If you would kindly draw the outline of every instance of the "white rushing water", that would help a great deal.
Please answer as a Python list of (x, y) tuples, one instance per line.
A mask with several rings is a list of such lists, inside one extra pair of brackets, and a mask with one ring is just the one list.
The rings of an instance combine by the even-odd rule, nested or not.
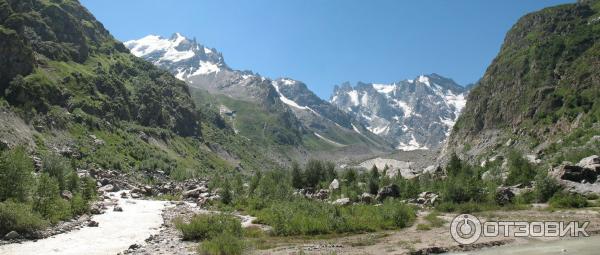
[(600, 254), (600, 236), (592, 236), (590, 237), (585, 237), (552, 241), (533, 241), (529, 243), (514, 245), (509, 245), (484, 249), (480, 250), (461, 253), (451, 253), (454, 254), (466, 254), (489, 255), (525, 254), (529, 255), (556, 254), (564, 255), (566, 254), (589, 255), (595, 255)]
[(50, 255), (54, 254), (67, 255), (79, 255), (83, 254), (90, 255), (113, 255), (128, 249), (129, 246), (136, 243), (142, 244), (148, 236), (159, 233), (159, 228), (163, 222), (162, 211), (169, 202), (131, 199), (122, 199), (115, 193), (111, 193), (112, 198), (118, 199), (118, 205), (124, 210), (121, 212), (115, 212), (111, 206), (104, 214), (93, 216), (91, 219), (99, 223), (99, 227), (87, 227), (35, 241), (30, 241), (0, 246), (0, 254), (5, 255)]

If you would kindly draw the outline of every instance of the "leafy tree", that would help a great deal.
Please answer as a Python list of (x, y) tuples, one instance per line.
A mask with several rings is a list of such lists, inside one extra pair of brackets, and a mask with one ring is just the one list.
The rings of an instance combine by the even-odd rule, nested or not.
[(509, 172), (506, 180), (506, 184), (513, 185), (523, 183), (521, 184), (526, 184), (532, 181), (535, 177), (537, 173), (535, 168), (530, 162), (523, 158), (521, 154), (516, 151), (509, 152), (508, 161), (508, 168)]
[(66, 180), (69, 175), (74, 172), (71, 167), (69, 162), (61, 156), (54, 154), (49, 154), (44, 157), (43, 162), (43, 172), (48, 173), (49, 176), (54, 178), (57, 180), (60, 190), (64, 190), (67, 189), (67, 185)]
[(299, 189), (303, 188), (304, 186), (303, 174), (301, 169), (298, 163), (297, 162), (293, 162), (292, 165), (292, 184), (294, 188)]
[(536, 179), (535, 193), (536, 197), (539, 202), (545, 202), (549, 200), (554, 194), (558, 192), (561, 188), (558, 182), (553, 178), (547, 175), (547, 173), (540, 171), (540, 173), (536, 176), (535, 181)]
[(84, 199), (88, 201), (93, 200), (96, 195), (96, 182), (93, 178), (89, 177), (85, 176), (87, 177), (82, 178), (82, 188), (81, 192)]
[(379, 189), (379, 173), (378, 169), (374, 164), (370, 172), (370, 175), (368, 181), (368, 185), (369, 193), (373, 194), (377, 194), (377, 193)]
[(305, 175), (306, 186), (311, 187), (317, 187), (318, 184), (323, 180), (324, 180), (324, 171), (322, 162), (317, 160), (309, 160), (306, 166)]
[(355, 169), (351, 168), (349, 169), (347, 169), (344, 176), (344, 181), (347, 187), (348, 186), (352, 186), (352, 185), (356, 184), (358, 176), (357, 172)]
[(225, 180), (221, 192), (220, 191), (221, 200), (224, 204), (228, 204), (227, 205), (231, 203), (233, 198), (232, 197), (231, 187), (230, 186), (229, 181)]
[(0, 202), (9, 199), (14, 199), (22, 202), (27, 200), (33, 188), (34, 181), (33, 176), (33, 162), (27, 155), (23, 147), (18, 147), (14, 149), (4, 152), (0, 156)]
[(326, 177), (326, 181), (329, 182), (330, 182), (337, 178), (337, 174), (335, 170), (335, 164), (332, 162), (325, 162), (324, 165)]
[(456, 153), (452, 153), (452, 154), (446, 168), (446, 172), (448, 176), (453, 176), (458, 174), (462, 169), (463, 165), (460, 159), (457, 155)]
[(37, 187), (34, 198), (33, 208), (43, 216), (53, 222), (70, 217), (70, 205), (59, 196), (59, 186), (57, 181), (52, 177), (45, 173), (42, 173), (39, 178)]

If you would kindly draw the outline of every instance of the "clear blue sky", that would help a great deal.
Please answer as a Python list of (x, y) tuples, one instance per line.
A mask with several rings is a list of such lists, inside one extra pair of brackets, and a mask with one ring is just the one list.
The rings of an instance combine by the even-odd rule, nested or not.
[(500, 0), (496, 1), (470, 0), (439, 1), (361, 0), (207, 0), (203, 1), (195, 0), (81, 0), (83, 4), (95, 15), (116, 38), (123, 41), (139, 38), (149, 34), (155, 34), (167, 37), (176, 31), (222, 52), (228, 65), (235, 69), (250, 70), (272, 78), (289, 77), (303, 81), (322, 98), (328, 99), (334, 85), (346, 81), (354, 82), (358, 81), (387, 83), (412, 78), (420, 74), (434, 72), (451, 78), (463, 85), (478, 80), (500, 48), (505, 34), (521, 15), (546, 7), (575, 1), (557, 0)]

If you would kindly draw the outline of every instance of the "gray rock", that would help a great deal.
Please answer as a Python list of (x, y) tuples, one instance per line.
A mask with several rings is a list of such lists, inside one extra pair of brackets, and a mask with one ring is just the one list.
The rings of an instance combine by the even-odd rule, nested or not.
[(69, 191), (68, 190), (64, 190), (61, 192), (61, 196), (63, 199), (70, 200), (73, 198), (73, 194)]
[(330, 183), (329, 188), (330, 192), (331, 191), (339, 189), (339, 181), (336, 179), (335, 179)]
[(500, 205), (504, 205), (508, 204), (512, 202), (515, 195), (513, 191), (512, 191), (510, 187), (500, 187), (496, 189), (495, 201)]
[(323, 189), (322, 189), (313, 195), (313, 198), (323, 200), (327, 199), (329, 196), (329, 190)]
[(119, 206), (114, 206), (113, 211), (118, 212), (122, 212), (123, 210), (123, 208)]
[(111, 184), (106, 184), (108, 185), (105, 185), (98, 189), (98, 192), (102, 193), (105, 192), (111, 192), (116, 191), (115, 187)]
[(378, 192), (377, 196), (377, 200), (382, 201), (389, 197), (399, 197), (400, 195), (399, 188), (396, 184), (392, 184), (381, 188)]
[(364, 192), (366, 193), (361, 194), (360, 198), (361, 202), (365, 203), (366, 204), (370, 204), (374, 202), (375, 200), (375, 196), (369, 193), (368, 193)]
[(88, 223), (88, 227), (98, 227), (99, 225), (99, 223), (95, 221), (91, 220), (93, 221), (91, 221)]
[(4, 239), (9, 240), (17, 239), (21, 237), (20, 236), (18, 232), (14, 231), (11, 231), (5, 235), (4, 238)]
[(332, 204), (341, 206), (350, 205), (351, 203), (350, 199), (348, 198), (342, 198), (335, 200)]

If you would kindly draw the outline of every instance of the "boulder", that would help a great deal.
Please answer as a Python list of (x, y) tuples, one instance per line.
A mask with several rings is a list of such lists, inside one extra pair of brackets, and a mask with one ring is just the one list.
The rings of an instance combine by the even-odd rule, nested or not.
[(399, 188), (396, 184), (392, 184), (382, 188), (379, 190), (376, 198), (378, 199), (376, 200), (382, 201), (389, 197), (399, 197), (400, 195)]
[(329, 196), (329, 190), (323, 189), (322, 189), (313, 195), (313, 198), (323, 200), (327, 199)]
[(113, 211), (118, 212), (122, 212), (123, 211), (122, 207), (121, 207), (117, 205), (118, 206), (114, 206)]
[(131, 198), (136, 199), (138, 199), (142, 197), (142, 196), (141, 194), (136, 192), (133, 192), (129, 195), (131, 195)]
[(499, 205), (504, 205), (508, 204), (512, 202), (515, 196), (514, 192), (512, 191), (511, 187), (500, 187), (496, 189), (495, 200)]
[(366, 204), (370, 204), (374, 202), (375, 200), (375, 196), (369, 193), (368, 193), (364, 192), (366, 193), (361, 194), (360, 198), (361, 202), (365, 203)]
[(577, 162), (577, 166), (584, 168), (590, 169), (597, 172), (597, 173), (600, 172), (600, 157), (596, 155), (592, 155), (592, 156), (587, 157), (580, 160), (578, 164)]
[(426, 206), (430, 206), (434, 205), (437, 201), (439, 196), (436, 194), (432, 192), (425, 191), (425, 192), (420, 193), (418, 197), (415, 202), (418, 204), (420, 204)]
[(68, 190), (64, 190), (61, 192), (61, 196), (63, 199), (70, 200), (73, 198), (73, 194)]
[(126, 192), (122, 192), (121, 194), (120, 192), (120, 197), (126, 199), (124, 198), (128, 198), (128, 194)]
[(91, 220), (88, 224), (88, 227), (98, 227), (99, 225), (99, 223), (95, 221)]
[(593, 183), (597, 181), (598, 173), (594, 170), (575, 165), (568, 164), (564, 164), (553, 170), (552, 175), (556, 178), (563, 180), (581, 183), (585, 180), (588, 183)]
[(330, 183), (329, 188), (330, 192), (331, 191), (339, 189), (339, 181), (336, 179), (335, 179)]
[(342, 198), (335, 200), (332, 204), (341, 206), (350, 205), (351, 203), (350, 199), (348, 198)]
[(102, 193), (105, 192), (112, 192), (116, 190), (114, 186), (112, 184), (109, 184), (105, 185), (98, 189), (98, 192)]
[(98, 204), (93, 204), (90, 208), (90, 213), (93, 214), (97, 215), (102, 213), (102, 207)]
[(194, 189), (185, 191), (182, 195), (184, 199), (187, 198), (198, 198), (201, 193), (201, 188), (196, 188)]
[(17, 239), (21, 237), (20, 236), (18, 232), (14, 231), (11, 231), (7, 233), (4, 237), (4, 239), (9, 240)]

